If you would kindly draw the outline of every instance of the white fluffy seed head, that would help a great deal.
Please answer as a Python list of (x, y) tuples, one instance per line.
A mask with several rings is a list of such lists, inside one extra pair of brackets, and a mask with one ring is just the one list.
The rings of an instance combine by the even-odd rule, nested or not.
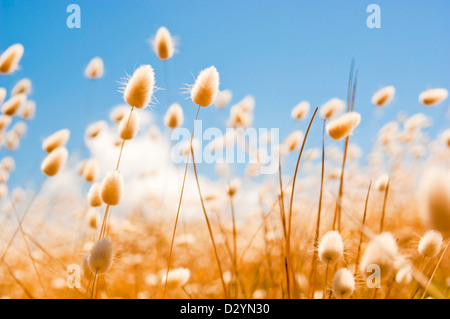
[(354, 130), (359, 124), (361, 120), (361, 115), (356, 112), (349, 112), (342, 115), (337, 118), (330, 121), (326, 126), (327, 132), (331, 138), (335, 140), (339, 140), (347, 137), (352, 134)]
[(23, 108), (23, 110), (21, 113), (22, 118), (26, 120), (30, 120), (34, 117), (36, 109), (36, 103), (32, 100), (28, 100)]
[(396, 91), (394, 86), (386, 86), (388, 87), (384, 87), (378, 91), (374, 94), (371, 100), (372, 104), (380, 108), (387, 106), (393, 99)]
[(423, 219), (427, 226), (444, 234), (450, 233), (450, 175), (448, 171), (444, 169), (434, 167), (426, 170), (420, 183), (419, 194), (419, 208)]
[(215, 102), (215, 107), (219, 109), (227, 106), (231, 100), (233, 95), (231, 90), (224, 90), (219, 92)]
[(103, 60), (99, 57), (94, 57), (89, 63), (86, 68), (84, 73), (85, 73), (86, 78), (96, 80), (94, 79), (99, 79), (103, 76), (104, 72), (104, 65)]
[(101, 188), (101, 197), (104, 203), (108, 205), (114, 206), (118, 204), (121, 200), (123, 195), (123, 178), (120, 172), (116, 171), (110, 171), (105, 177), (102, 183)]
[(24, 106), (27, 100), (27, 96), (25, 94), (21, 93), (22, 94), (16, 94), (11, 97), (2, 105), (1, 110), (1, 111), (4, 115), (13, 116), (17, 113), (18, 110)]
[(103, 203), (100, 192), (101, 190), (101, 185), (98, 183), (93, 183), (90, 188), (88, 192), (87, 198), (90, 206), (95, 207), (101, 206)]
[(318, 250), (318, 254), (320, 259), (324, 264), (333, 265), (340, 259), (344, 251), (344, 244), (341, 236), (338, 231), (328, 231), (322, 238), (319, 243)]
[(62, 129), (58, 131), (57, 131), (45, 139), (42, 144), (42, 149), (48, 153), (52, 152), (55, 149), (59, 147), (64, 147), (69, 139), (70, 137), (70, 131), (67, 129)]
[(92, 208), (89, 208), (87, 215), (87, 222), (89, 227), (95, 229), (97, 228), (97, 220), (99, 220), (99, 215), (95, 208), (91, 207)]
[(241, 185), (241, 180), (238, 178), (234, 178), (228, 183), (227, 188), (227, 192), (230, 197), (234, 196), (239, 189)]
[(155, 82), (155, 77), (153, 68), (149, 65), (142, 65), (137, 69), (136, 69), (131, 77), (128, 81), (125, 87), (124, 92), (124, 98), (125, 102), (129, 105), (140, 109), (146, 107), (151, 101), (154, 90)]
[(107, 238), (102, 238), (94, 244), (89, 254), (88, 262), (91, 272), (95, 274), (102, 274), (108, 271), (111, 267), (113, 262), (114, 254), (113, 248), (113, 244), (111, 240)]
[(130, 111), (129, 106), (125, 105), (119, 105), (115, 107), (114, 107), (110, 113), (110, 118), (112, 122), (116, 123), (120, 123), (120, 122), (124, 117), (130, 113)]
[(164, 122), (165, 126), (171, 129), (175, 129), (183, 124), (184, 118), (183, 111), (181, 107), (178, 103), (173, 103), (175, 104), (170, 105), (164, 117)]
[(43, 173), (50, 177), (56, 175), (61, 169), (65, 164), (68, 158), (68, 152), (66, 148), (64, 147), (58, 147), (49, 154), (47, 156), (43, 161), (41, 165), (41, 169)]
[(23, 137), (25, 134), (27, 130), (27, 125), (23, 122), (17, 122), (12, 128), (11, 130), (16, 134), (19, 139)]
[(380, 279), (382, 280), (389, 277), (393, 272), (395, 268), (394, 266), (396, 261), (398, 258), (398, 250), (396, 241), (391, 233), (385, 232), (374, 237), (368, 244), (362, 256), (360, 266), (360, 270), (364, 275), (368, 275), (368, 270), (369, 266), (374, 265), (378, 266), (380, 269)]
[(9, 150), (12, 151), (14, 151), (19, 147), (20, 141), (19, 137), (12, 131), (8, 131), (5, 136), (4, 146)]
[(379, 176), (377, 180), (376, 180), (374, 185), (377, 190), (381, 192), (385, 191), (387, 186), (389, 182), (389, 175), (385, 174), (383, 174)]
[(105, 121), (101, 120), (100, 120), (89, 125), (87, 128), (85, 133), (88, 138), (95, 138), (107, 127), (107, 123)]
[(136, 112), (132, 112), (132, 113), (123, 117), (119, 125), (119, 135), (122, 139), (129, 140), (133, 138), (136, 134), (139, 126), (139, 120), (138, 115)]
[(301, 121), (302, 120), (306, 119), (307, 116), (310, 108), (310, 106), (309, 102), (305, 101), (301, 102), (294, 107), (291, 112), (291, 117), (295, 120)]
[(429, 89), (423, 92), (419, 95), (419, 102), (425, 106), (429, 107), (434, 106), (436, 106), (445, 100), (448, 96), (448, 92), (446, 89), (442, 88), (436, 88), (432, 89)]
[(5, 130), (6, 130), (8, 126), (9, 126), (12, 120), (13, 119), (9, 116), (1, 114), (0, 117), (0, 131)]
[(441, 138), (444, 143), (444, 144), (450, 148), (450, 129), (446, 129), (441, 135)]
[(0, 74), (9, 74), (17, 70), (19, 67), (18, 65), (23, 55), (24, 51), (24, 47), (20, 44), (15, 44), (11, 46), (0, 55)]
[(11, 91), (11, 95), (21, 94), (22, 93), (26, 95), (28, 95), (31, 93), (32, 87), (31, 79), (25, 78), (18, 81)]
[(297, 150), (300, 146), (304, 136), (302, 131), (298, 130), (296, 130), (292, 132), (283, 140), (282, 145), (282, 150), (283, 154), (286, 154), (293, 151)]
[(15, 163), (14, 159), (10, 156), (5, 156), (0, 162), (0, 169), (2, 169), (10, 173), (15, 169)]
[(335, 274), (333, 278), (332, 285), (332, 289), (334, 296), (338, 299), (345, 299), (351, 296), (354, 291), (355, 287), (355, 280), (353, 275), (350, 270), (344, 268), (340, 268)]
[(175, 50), (175, 42), (167, 28), (163, 26), (158, 29), (154, 39), (151, 41), (154, 50), (158, 58), (162, 60), (166, 60), (170, 59), (173, 55)]
[(405, 286), (409, 284), (412, 280), (412, 271), (410, 266), (405, 266), (401, 268), (400, 268), (396, 275), (395, 279), (398, 284)]
[(340, 113), (345, 107), (345, 103), (343, 100), (336, 98), (332, 98), (322, 105), (319, 110), (319, 114), (322, 118), (327, 119), (328, 119)]
[(441, 250), (443, 238), (441, 234), (435, 230), (431, 230), (426, 232), (424, 236), (421, 239), (418, 246), (418, 250), (420, 254), (426, 257), (428, 257), (433, 258), (437, 256)]
[[(172, 270), (168, 272), (167, 281), (168, 285), (173, 286), (184, 286), (188, 281), (190, 277), (190, 271), (189, 269), (180, 267)], [(166, 279), (166, 275), (164, 274), (162, 278), (162, 283), (165, 284)]]
[(203, 107), (207, 107), (212, 104), (215, 100), (219, 91), (219, 74), (214, 66), (205, 69), (200, 72), (194, 84), (191, 89), (191, 99), (195, 104)]
[(97, 178), (99, 168), (98, 165), (97, 161), (92, 158), (85, 161), (83, 166), (81, 172), (82, 177), (88, 182), (92, 182), (96, 180)]

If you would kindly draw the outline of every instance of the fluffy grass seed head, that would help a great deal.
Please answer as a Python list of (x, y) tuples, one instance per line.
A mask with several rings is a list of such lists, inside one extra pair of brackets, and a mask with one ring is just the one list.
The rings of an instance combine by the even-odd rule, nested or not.
[(345, 107), (345, 103), (343, 100), (336, 98), (332, 98), (322, 105), (319, 110), (319, 115), (324, 119), (329, 119), (334, 116), (340, 113)]
[(87, 137), (92, 139), (95, 138), (107, 127), (107, 123), (105, 121), (101, 120), (100, 120), (89, 125), (87, 128), (85, 133)]
[(447, 129), (441, 134), (441, 138), (444, 143), (444, 144), (450, 148), (450, 128), (448, 129)]
[(132, 112), (129, 116), (124, 116), (121, 121), (118, 128), (120, 137), (125, 140), (129, 140), (133, 138), (136, 134), (138, 130), (139, 126), (139, 118), (137, 113), (136, 112)]
[(396, 91), (394, 86), (386, 86), (381, 89), (374, 94), (371, 100), (372, 104), (380, 108), (385, 107), (393, 100)]
[(450, 233), (450, 176), (449, 172), (440, 168), (434, 167), (426, 170), (420, 183), (419, 194), (419, 208), (423, 219), (427, 226), (444, 234)]
[(146, 107), (151, 101), (155, 86), (155, 77), (153, 68), (149, 65), (142, 65), (134, 71), (133, 75), (129, 78), (127, 82), (123, 93), (125, 102), (129, 105), (140, 109)]
[(89, 267), (89, 255), (90, 254), (86, 253), (83, 258), (81, 265), (81, 268), (82, 274), (86, 279), (90, 279), (92, 272), (90, 268)]
[(103, 180), (100, 191), (101, 197), (104, 203), (108, 205), (114, 206), (118, 204), (121, 200), (123, 195), (123, 178), (120, 172), (116, 171), (110, 171)]
[(330, 121), (326, 126), (327, 132), (332, 139), (336, 140), (340, 140), (347, 137), (352, 134), (354, 130), (359, 124), (361, 120), (361, 115), (356, 112), (348, 112)]
[(89, 227), (93, 229), (96, 229), (97, 227), (97, 222), (99, 219), (99, 215), (95, 208), (91, 207), (92, 208), (88, 209), (87, 218), (87, 222)]
[(292, 132), (283, 140), (282, 145), (280, 151), (284, 154), (286, 154), (294, 151), (298, 149), (299, 148), (304, 137), (304, 135), (302, 131), (298, 130), (295, 130)]
[(183, 125), (184, 119), (183, 111), (181, 106), (177, 103), (172, 103), (174, 104), (170, 105), (164, 117), (164, 122), (165, 126), (171, 129), (174, 129), (182, 125)]
[(112, 122), (116, 123), (120, 123), (121, 120), (130, 113), (129, 107), (126, 105), (119, 105), (115, 107), (114, 107), (110, 113), (110, 118)]
[[(186, 268), (181, 267), (172, 270), (168, 272), (167, 281), (168, 285), (172, 286), (183, 286), (189, 281), (190, 275), (190, 270)], [(162, 278), (162, 283), (164, 284), (166, 280), (166, 275), (164, 274)]]
[(332, 289), (334, 296), (338, 299), (345, 299), (351, 296), (354, 291), (355, 287), (355, 280), (353, 275), (351, 271), (346, 268), (340, 268), (335, 274), (333, 278), (332, 285)]
[(26, 78), (19, 80), (13, 88), (11, 92), (11, 95), (21, 94), (22, 93), (26, 95), (29, 95), (31, 92), (32, 88), (32, 84), (30, 79)]
[(59, 147), (64, 147), (69, 139), (70, 137), (70, 131), (67, 129), (61, 129), (49, 136), (45, 139), (44, 140), (42, 144), (42, 149), (48, 153), (52, 152), (55, 149)]
[(407, 265), (399, 269), (396, 275), (395, 280), (397, 283), (403, 286), (405, 286), (409, 284), (412, 280), (413, 276), (412, 277), (412, 272), (411, 267)]
[(15, 169), (15, 163), (14, 159), (10, 156), (5, 156), (0, 162), (0, 169), (2, 169), (10, 173)]
[(226, 107), (230, 102), (232, 98), (232, 91), (230, 90), (224, 90), (219, 92), (215, 101), (215, 107), (219, 109), (222, 108)]
[(218, 94), (219, 90), (219, 74), (214, 66), (205, 69), (200, 72), (194, 84), (190, 90), (191, 96), (192, 101), (197, 105), (204, 107), (208, 107), (209, 105), (213, 104)]
[(12, 120), (13, 119), (9, 116), (1, 114), (0, 117), (0, 131), (5, 130), (7, 129), (10, 124)]
[(389, 175), (385, 174), (381, 174), (375, 182), (374, 186), (376, 187), (374, 188), (381, 192), (385, 191), (390, 179)]
[(21, 113), (21, 117), (26, 120), (30, 120), (34, 117), (36, 109), (36, 103), (32, 100), (28, 100), (25, 105), (24, 104), (23, 110)]
[(418, 250), (421, 255), (432, 258), (436, 257), (439, 253), (441, 251), (443, 239), (442, 235), (438, 232), (434, 230), (429, 230), (431, 231), (427, 231), (421, 239), (418, 246)]
[(157, 56), (161, 60), (166, 60), (170, 59), (173, 55), (175, 51), (175, 41), (166, 27), (163, 26), (158, 29), (154, 39), (150, 41)]
[(425, 106), (428, 107), (436, 106), (442, 102), (448, 97), (448, 93), (447, 89), (441, 88), (435, 88), (433, 89), (429, 89), (423, 92), (419, 95), (419, 102)]
[(291, 117), (295, 120), (301, 121), (305, 119), (306, 119), (307, 116), (310, 108), (310, 106), (309, 102), (305, 101), (301, 102), (294, 107), (291, 112)]
[(241, 185), (241, 180), (238, 178), (234, 178), (228, 183), (227, 188), (227, 194), (231, 197), (233, 197), (239, 189)]
[(61, 169), (65, 164), (68, 158), (68, 152), (66, 148), (64, 147), (58, 147), (49, 154), (47, 156), (43, 161), (41, 165), (41, 169), (43, 173), (50, 177), (56, 175)]
[(25, 134), (27, 130), (27, 126), (26, 123), (22, 122), (17, 122), (12, 128), (11, 130), (16, 134), (19, 139), (23, 137)]
[(25, 104), (27, 100), (27, 96), (25, 94), (21, 93), (22, 94), (16, 94), (11, 97), (2, 105), (1, 110), (2, 113), (9, 116), (14, 116), (21, 107)]
[(98, 183), (93, 183), (90, 188), (87, 196), (88, 202), (91, 207), (97, 207), (102, 205), (103, 203), (100, 192), (101, 190), (101, 185)]
[(9, 131), (5, 134), (5, 138), (4, 145), (7, 149), (11, 151), (15, 151), (19, 146), (20, 142), (20, 138), (16, 135), (14, 131)]
[(81, 172), (82, 177), (88, 182), (92, 182), (96, 180), (98, 175), (99, 167), (97, 161), (92, 158), (87, 160), (86, 161), (83, 166)]
[(344, 251), (344, 244), (341, 236), (338, 231), (328, 231), (322, 238), (319, 243), (318, 250), (318, 254), (320, 259), (324, 264), (333, 265), (340, 259)]
[(19, 67), (18, 65), (23, 55), (24, 51), (24, 47), (20, 44), (14, 44), (4, 51), (0, 56), (0, 74), (6, 75), (11, 73), (17, 70)]
[(103, 238), (96, 242), (89, 253), (88, 263), (90, 269), (92, 273), (97, 274), (102, 274), (107, 272), (111, 267), (113, 262), (114, 254), (113, 248), (113, 244), (111, 240), (107, 238)]
[(396, 241), (391, 233), (385, 232), (376, 236), (368, 243), (364, 252), (361, 259), (360, 266), (360, 271), (365, 275), (369, 274), (367, 271), (370, 265), (377, 265), (380, 269), (380, 279), (382, 280), (389, 277), (394, 271), (395, 267), (395, 263), (398, 257), (398, 250)]
[(103, 60), (99, 57), (94, 57), (89, 63), (85, 69), (84, 75), (85, 73), (86, 78), (94, 80), (99, 79), (103, 76), (104, 72), (104, 65)]

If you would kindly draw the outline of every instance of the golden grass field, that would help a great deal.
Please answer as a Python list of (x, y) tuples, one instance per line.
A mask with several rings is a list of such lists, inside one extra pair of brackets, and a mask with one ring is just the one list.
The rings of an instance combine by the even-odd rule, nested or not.
[[(233, 173), (233, 163), (201, 164), (215, 165), (219, 180), (212, 181), (198, 173), (191, 141), (182, 149), (182, 156), (189, 159), (188, 164), (175, 165), (170, 162), (170, 140), (155, 126), (145, 126), (145, 109), (153, 100), (156, 78), (162, 78), (149, 64), (137, 68), (123, 83), (124, 106), (112, 109), (110, 117), (86, 127), (85, 143), (92, 156), (88, 158), (73, 157), (66, 147), (71, 128), (63, 128), (43, 140), (41, 170), (45, 175), (35, 189), (8, 188), (8, 181), (15, 171), (14, 153), (26, 131), (26, 124), (39, 109), (32, 100), (31, 80), (22, 80), (13, 88), (0, 89), (0, 134), (3, 152), (0, 161), (1, 230), (0, 235), (0, 298), (281, 298), (368, 298), (445, 298), (449, 296), (450, 274), (449, 242), (450, 224), (450, 130), (443, 122), (434, 123), (421, 112), (385, 123), (369, 153), (364, 155), (351, 138), (359, 125), (366, 125), (353, 101), (357, 90), (357, 75), (351, 70), (347, 101), (332, 99), (317, 108), (303, 102), (293, 108), (290, 115), (302, 130), (285, 137), (276, 148), (280, 163), (274, 174), (259, 176), (259, 163), (250, 163), (241, 177)], [(231, 92), (219, 88), (220, 69), (205, 66), (188, 91), (191, 107), (184, 109), (177, 104), (167, 107), (163, 125), (168, 132), (182, 126), (192, 131), (194, 123), (184, 123), (183, 112), (197, 113), (200, 119), (204, 108), (230, 109), (227, 127), (245, 129), (252, 126), (254, 101), (250, 96), (230, 107)], [(175, 44), (168, 30), (160, 28), (152, 44), (161, 63), (170, 63)], [(438, 88), (414, 93), (424, 107), (448, 108), (448, 90)], [(24, 48), (17, 44), (3, 52), (0, 58), (0, 73), (6, 77), (18, 68)], [(374, 108), (386, 108), (396, 93), (390, 85), (378, 91), (371, 100)], [(93, 81), (102, 78), (104, 65), (101, 58), (94, 58), (87, 67), (84, 76)], [(313, 131), (323, 137), (319, 147), (310, 148), (307, 135)], [(429, 136), (426, 130), (431, 125), (440, 125), (438, 136)], [(230, 146), (219, 139), (214, 146), (220, 149)], [(139, 156), (147, 146), (151, 154), (143, 160)], [(287, 166), (289, 157), (296, 165)]]

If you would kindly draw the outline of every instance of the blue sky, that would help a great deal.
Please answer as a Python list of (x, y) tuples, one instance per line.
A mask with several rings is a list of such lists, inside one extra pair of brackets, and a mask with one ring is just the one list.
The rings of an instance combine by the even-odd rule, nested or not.
[[(282, 137), (295, 128), (305, 129), (306, 123), (296, 123), (290, 119), (290, 109), (302, 100), (308, 100), (313, 108), (333, 97), (346, 98), (348, 75), (351, 58), (355, 58), (359, 76), (355, 110), (362, 114), (362, 122), (353, 140), (368, 151), (378, 129), (402, 111), (412, 114), (420, 111), (434, 118), (438, 124), (429, 130), (432, 137), (449, 125), (449, 119), (441, 118), (449, 104), (448, 100), (438, 107), (427, 109), (418, 104), (418, 96), (421, 91), (433, 87), (450, 88), (450, 19), (450, 2), (446, 0), (423, 1), (399, 0), (288, 1), (249, 0), (209, 1), (204, 0), (174, 1), (74, 1), (0, 0), (0, 51), (19, 41), (25, 48), (20, 70), (11, 76), (0, 77), (0, 86), (10, 89), (22, 77), (31, 78), (34, 88), (31, 98), (37, 102), (36, 118), (29, 123), (28, 131), (19, 148), (13, 155), (18, 167), (11, 179), (12, 185), (19, 185), (30, 173), (37, 178), (40, 174), (36, 166), (43, 156), (40, 142), (44, 137), (61, 128), (69, 127), (72, 132), (69, 150), (79, 147), (87, 122), (108, 118), (109, 109), (123, 101), (116, 82), (142, 64), (150, 64), (155, 68), (157, 85), (164, 88), (163, 67), (146, 42), (160, 26), (166, 26), (179, 40), (178, 52), (168, 63), (172, 100), (181, 103), (184, 109), (186, 126), (191, 127), (196, 107), (180, 93), (185, 83), (193, 83), (193, 76), (206, 66), (215, 65), (220, 73), (222, 89), (232, 89), (235, 103), (249, 93), (256, 97), (255, 127), (279, 127)], [(370, 103), (371, 96), (378, 88), (393, 84), (398, 91), (394, 100), (384, 111), (376, 111)], [(94, 56), (102, 57), (105, 64), (105, 77), (94, 83), (84, 78), (83, 69)], [(208, 126), (223, 127), (229, 110), (203, 109), (200, 116)], [(66, 27), (67, 7), (71, 2), (81, 6), (81, 29), (70, 29)], [(381, 8), (381, 29), (368, 29), (366, 6), (376, 2)], [(159, 124), (166, 109), (165, 91), (155, 93), (159, 103), (151, 110)], [(309, 146), (320, 146), (320, 125), (317, 121)], [(8, 153), (2, 148), (0, 158)]]

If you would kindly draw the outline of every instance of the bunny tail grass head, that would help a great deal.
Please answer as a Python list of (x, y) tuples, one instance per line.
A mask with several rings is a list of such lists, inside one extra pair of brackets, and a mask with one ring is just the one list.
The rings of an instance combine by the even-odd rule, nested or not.
[(190, 91), (192, 100), (195, 104), (203, 107), (207, 107), (212, 104), (215, 100), (219, 91), (219, 74), (214, 66), (205, 69), (200, 72), (195, 82)]
[(14, 95), (3, 104), (1, 108), (1, 112), (6, 115), (10, 116), (14, 116), (21, 107), (25, 104), (27, 100), (27, 96), (25, 94), (21, 93), (22, 94), (18, 94)]
[(96, 180), (97, 178), (99, 167), (97, 161), (92, 158), (87, 160), (86, 161), (83, 166), (81, 172), (82, 177), (88, 182), (92, 182)]
[(421, 255), (432, 258), (436, 257), (439, 253), (441, 251), (443, 239), (442, 235), (438, 232), (434, 230), (429, 230), (431, 231), (427, 231), (421, 239), (419, 243), (418, 250)]
[(335, 274), (333, 278), (332, 285), (332, 289), (334, 296), (338, 299), (345, 299), (351, 296), (354, 291), (355, 287), (355, 280), (352, 272), (345, 268), (340, 268)]
[(441, 88), (435, 88), (433, 89), (429, 89), (423, 92), (419, 95), (419, 102), (425, 106), (428, 107), (436, 106), (442, 102), (448, 97), (448, 93), (447, 89)]
[(64, 147), (69, 139), (70, 137), (70, 131), (67, 129), (62, 129), (58, 131), (57, 131), (45, 139), (42, 144), (42, 149), (48, 153), (52, 152), (55, 149), (59, 147)]
[(123, 178), (119, 171), (110, 171), (105, 177), (102, 183), (100, 192), (103, 202), (108, 205), (114, 206), (118, 204), (121, 200), (123, 195)]
[(103, 76), (104, 72), (104, 65), (103, 60), (99, 57), (94, 57), (89, 63), (86, 68), (84, 73), (86, 77), (86, 78), (94, 80), (99, 79)]
[(89, 253), (86, 253), (83, 258), (81, 265), (81, 268), (82, 274), (86, 279), (90, 279), (91, 275), (92, 277), (92, 272), (89, 266)]
[(130, 140), (131, 139), (136, 135), (139, 125), (139, 120), (138, 115), (136, 112), (132, 112), (129, 116), (124, 116), (121, 121), (119, 125), (119, 135), (122, 139), (126, 140)]
[(98, 183), (93, 183), (90, 188), (87, 196), (88, 202), (90, 206), (95, 207), (101, 206), (103, 203), (103, 201), (101, 197), (101, 185)]
[(20, 44), (15, 44), (11, 46), (0, 55), (0, 74), (6, 75), (11, 73), (17, 70), (19, 67), (18, 65), (23, 55), (24, 51), (24, 47)]
[(446, 235), (450, 233), (450, 175), (448, 171), (444, 169), (434, 167), (426, 170), (420, 183), (419, 194), (419, 208), (423, 219), (427, 226), (438, 231)]
[(380, 279), (382, 280), (389, 277), (393, 273), (395, 268), (394, 265), (398, 258), (398, 250), (396, 241), (391, 233), (385, 232), (374, 237), (368, 244), (361, 259), (360, 268), (361, 273), (368, 275), (369, 266), (375, 265), (379, 267), (380, 271)]
[(32, 84), (30, 79), (26, 78), (24, 78), (17, 82), (16, 84), (13, 88), (11, 92), (11, 95), (21, 94), (22, 93), (26, 95), (30, 94), (32, 89)]
[(343, 100), (336, 98), (332, 98), (320, 107), (319, 114), (323, 119), (329, 119), (334, 116), (340, 113), (345, 107), (345, 103)]
[(173, 103), (175, 104), (170, 105), (164, 117), (164, 122), (165, 126), (171, 129), (174, 129), (183, 125), (184, 119), (183, 111), (181, 107), (178, 103)]
[[(180, 286), (184, 286), (188, 281), (190, 277), (190, 271), (189, 269), (180, 267), (181, 268), (177, 268), (170, 271), (169, 272), (167, 276), (167, 284), (172, 287)], [(166, 280), (166, 276), (165, 274), (162, 278), (162, 282), (164, 285)]]
[(146, 107), (151, 101), (155, 86), (155, 77), (153, 68), (149, 65), (142, 65), (134, 71), (133, 75), (129, 78), (127, 82), (123, 93), (125, 102), (129, 105), (140, 109)]
[(94, 244), (89, 254), (88, 262), (91, 272), (98, 274), (103, 274), (107, 272), (111, 267), (113, 263), (114, 254), (112, 241), (108, 238), (102, 238)]
[(309, 102), (305, 101), (301, 102), (294, 107), (291, 112), (291, 116), (294, 120), (298, 120), (299, 121), (303, 120), (307, 117), (310, 107), (310, 106)]
[(395, 87), (393, 86), (386, 86), (388, 87), (384, 87), (378, 91), (374, 94), (371, 100), (372, 104), (380, 108), (385, 107), (392, 101), (395, 95)]
[(215, 107), (219, 109), (222, 108), (226, 107), (230, 102), (233, 96), (232, 91), (230, 90), (224, 90), (219, 92), (215, 102)]
[(36, 103), (32, 100), (28, 100), (25, 105), (24, 107), (21, 115), (23, 119), (27, 120), (31, 120), (34, 117), (36, 109)]
[(173, 55), (175, 51), (175, 42), (169, 31), (166, 27), (163, 26), (158, 29), (154, 39), (150, 41), (157, 56), (161, 60), (166, 60), (170, 59)]
[(43, 173), (50, 177), (56, 175), (61, 169), (65, 164), (68, 158), (68, 152), (66, 148), (64, 147), (58, 147), (49, 154), (47, 156), (43, 161), (41, 165), (41, 169)]
[(325, 264), (333, 265), (340, 259), (343, 253), (344, 249), (344, 244), (341, 236), (338, 231), (328, 231), (322, 238), (319, 243), (318, 250), (318, 254), (321, 261)]
[(326, 129), (328, 134), (332, 139), (336, 140), (340, 140), (347, 137), (352, 134), (354, 129), (358, 126), (361, 120), (360, 114), (356, 112), (349, 112), (342, 115), (337, 118), (332, 120), (326, 125)]

